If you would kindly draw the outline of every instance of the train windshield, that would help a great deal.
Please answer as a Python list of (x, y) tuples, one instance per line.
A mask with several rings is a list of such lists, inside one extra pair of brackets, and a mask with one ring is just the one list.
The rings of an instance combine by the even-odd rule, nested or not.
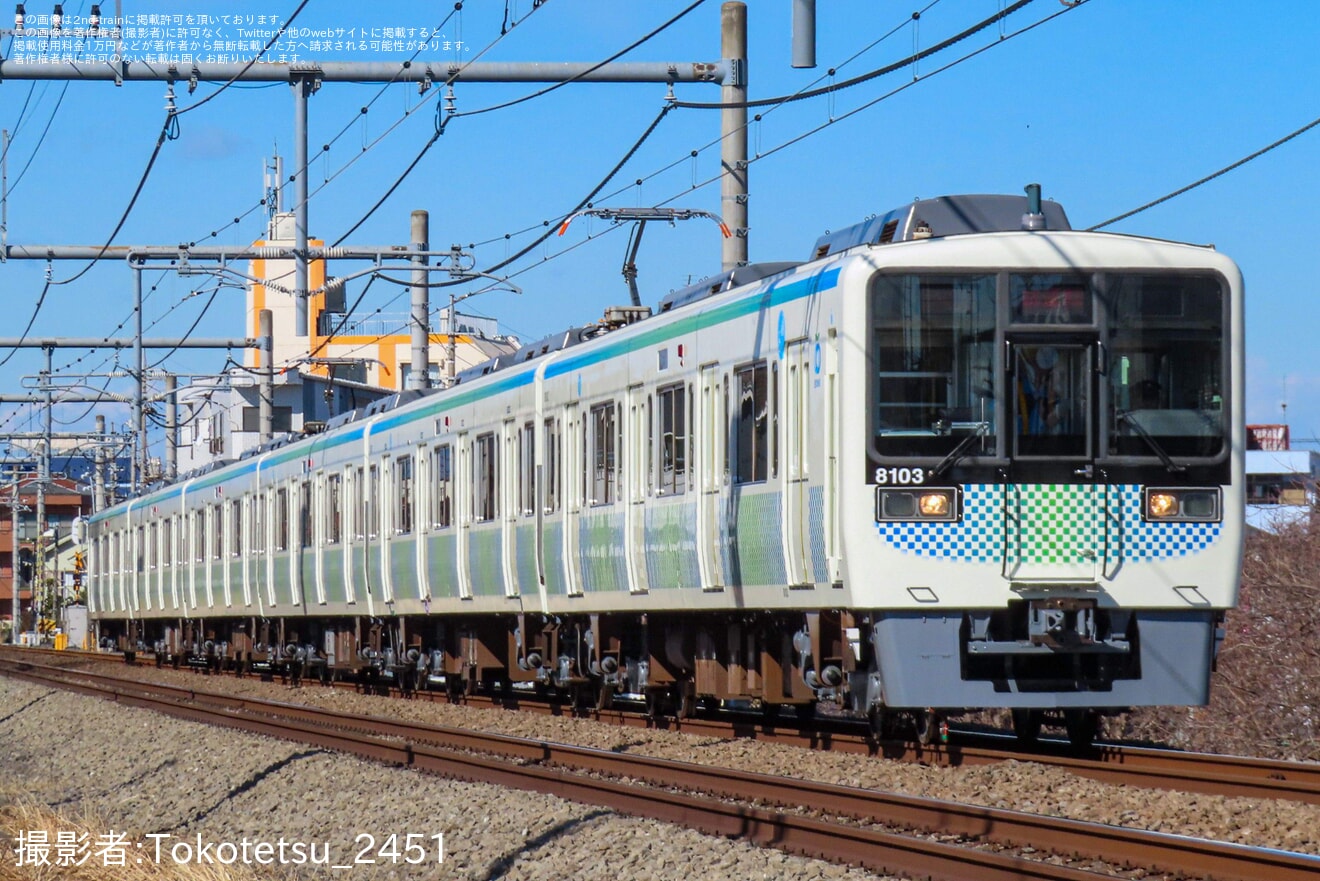
[(1181, 458), (1207, 459), (1221, 454), (1225, 443), (1225, 299), (1219, 278), (1206, 275), (1128, 272), (1045, 274), (989, 273), (880, 274), (872, 287), (871, 427), (875, 453), (882, 457), (936, 459), (944, 468), (969, 458), (1138, 459), (1169, 466)]
[(1109, 454), (1113, 456), (1213, 457), (1222, 451), (1225, 437), (1224, 374), (1224, 297), (1218, 281), (1210, 277), (1170, 275), (1120, 275), (1107, 277), (1099, 299), (1107, 313), (1109, 366), (1104, 377), (1108, 386)]
[(873, 331), (872, 424), (878, 452), (883, 456), (946, 456), (956, 448), (967, 455), (992, 454), (996, 448), (995, 403), (995, 357), (998, 281), (995, 274), (977, 275), (920, 275), (882, 276), (876, 280), (873, 303)]

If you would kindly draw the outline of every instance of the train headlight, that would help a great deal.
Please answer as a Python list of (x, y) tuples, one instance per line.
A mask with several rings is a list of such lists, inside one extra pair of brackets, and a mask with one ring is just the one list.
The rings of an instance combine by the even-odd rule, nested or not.
[(1170, 522), (1217, 522), (1223, 518), (1220, 489), (1147, 488), (1143, 515), (1147, 521)]
[(958, 490), (954, 488), (929, 489), (925, 488), (877, 488), (876, 503), (876, 520), (881, 521), (954, 521), (959, 520)]
[(923, 493), (918, 499), (918, 507), (922, 516), (932, 518), (943, 518), (948, 516), (951, 508), (951, 502), (949, 494), (944, 492), (937, 492), (933, 493)]

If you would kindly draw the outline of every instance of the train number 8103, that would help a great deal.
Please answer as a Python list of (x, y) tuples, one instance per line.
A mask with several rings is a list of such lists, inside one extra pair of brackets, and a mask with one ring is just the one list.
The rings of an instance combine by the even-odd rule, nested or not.
[(925, 468), (897, 467), (882, 467), (875, 469), (875, 483), (882, 485), (919, 485), (924, 483), (926, 479), (926, 472)]

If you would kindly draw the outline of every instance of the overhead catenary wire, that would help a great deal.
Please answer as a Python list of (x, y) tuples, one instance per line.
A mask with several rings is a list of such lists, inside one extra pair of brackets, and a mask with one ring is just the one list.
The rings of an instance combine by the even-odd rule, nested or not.
[(1268, 153), (1320, 125), (1319, 117), (1266, 146), (1212, 173), (1159, 198), (1097, 224), (1087, 228), (1088, 231), (1097, 231), (1164, 203), (1214, 180)]
[(216, 90), (197, 101), (176, 111), (176, 116), (180, 116), (203, 106), (227, 90), (260, 60), (280, 38), (311, 0), (302, 0), (299, 4), (266, 43), (263, 48), (227, 81)]
[(651, 40), (682, 19), (707, 0), (695, 0), (691, 4), (645, 35), (612, 55), (596, 63), (572, 77), (518, 98), (470, 111), (455, 111), (453, 117), (475, 116), (512, 107), (543, 96), (578, 81)]
[[(832, 94), (912, 66), (955, 45), (1000, 22), (1036, 0), (1016, 0), (1018, 1), (980, 22), (941, 42), (901, 60), (858, 76), (821, 88), (770, 98), (741, 102), (676, 102), (677, 106), (686, 109), (724, 109), (751, 108), (776, 105)], [(1081, 5), (1090, 0), (1080, 0), (1068, 9)], [(915, 13), (914, 20), (919, 20), (919, 13)]]

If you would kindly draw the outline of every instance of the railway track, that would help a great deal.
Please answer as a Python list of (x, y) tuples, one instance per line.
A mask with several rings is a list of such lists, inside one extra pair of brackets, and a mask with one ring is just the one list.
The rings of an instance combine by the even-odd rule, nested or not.
[[(864, 723), (848, 719), (818, 718), (805, 723), (795, 720), (766, 718), (758, 714), (725, 713), (680, 719), (651, 717), (643, 712), (624, 709), (582, 710), (564, 704), (514, 695), (499, 696), (484, 694), (462, 696), (459, 700), (468, 706), (548, 714), (585, 716), (604, 724), (643, 728), (657, 728), (725, 739), (738, 738), (818, 750), (864, 755), (953, 767), (969, 767), (1017, 760), (1052, 766), (1102, 783), (1177, 790), (1219, 796), (1287, 800), (1320, 805), (1320, 764), (1186, 752), (1118, 744), (1102, 744), (1082, 754), (1073, 753), (1066, 743), (1038, 742), (1031, 750), (1002, 744), (1009, 738), (977, 732), (952, 731), (949, 743), (925, 746), (912, 742), (875, 740)], [(44, 649), (1, 647), (4, 655), (64, 661), (76, 659), (118, 663), (120, 655), (59, 653)], [(417, 698), (449, 702), (452, 698), (445, 692), (418, 692)], [(352, 683), (338, 682), (341, 687), (354, 688)]]
[[(266, 701), (41, 664), (6, 653), (0, 659), (0, 673), (46, 686), (63, 688), (183, 718), (297, 741), (448, 776), (543, 792), (632, 814), (690, 826), (706, 833), (740, 838), (819, 858), (862, 865), (877, 871), (942, 878), (1035, 879), (1078, 881), (1100, 877), (1095, 872), (1026, 858), (1000, 849), (1028, 847), (1070, 859), (1099, 860), (1114, 866), (1134, 866), (1180, 876), (1281, 881), (1315, 877), (1320, 871), (1320, 858), (1010, 811), (877, 792), (446, 727), (329, 711), (305, 705)], [(941, 838), (956, 837), (957, 843), (894, 832), (901, 827)]]

